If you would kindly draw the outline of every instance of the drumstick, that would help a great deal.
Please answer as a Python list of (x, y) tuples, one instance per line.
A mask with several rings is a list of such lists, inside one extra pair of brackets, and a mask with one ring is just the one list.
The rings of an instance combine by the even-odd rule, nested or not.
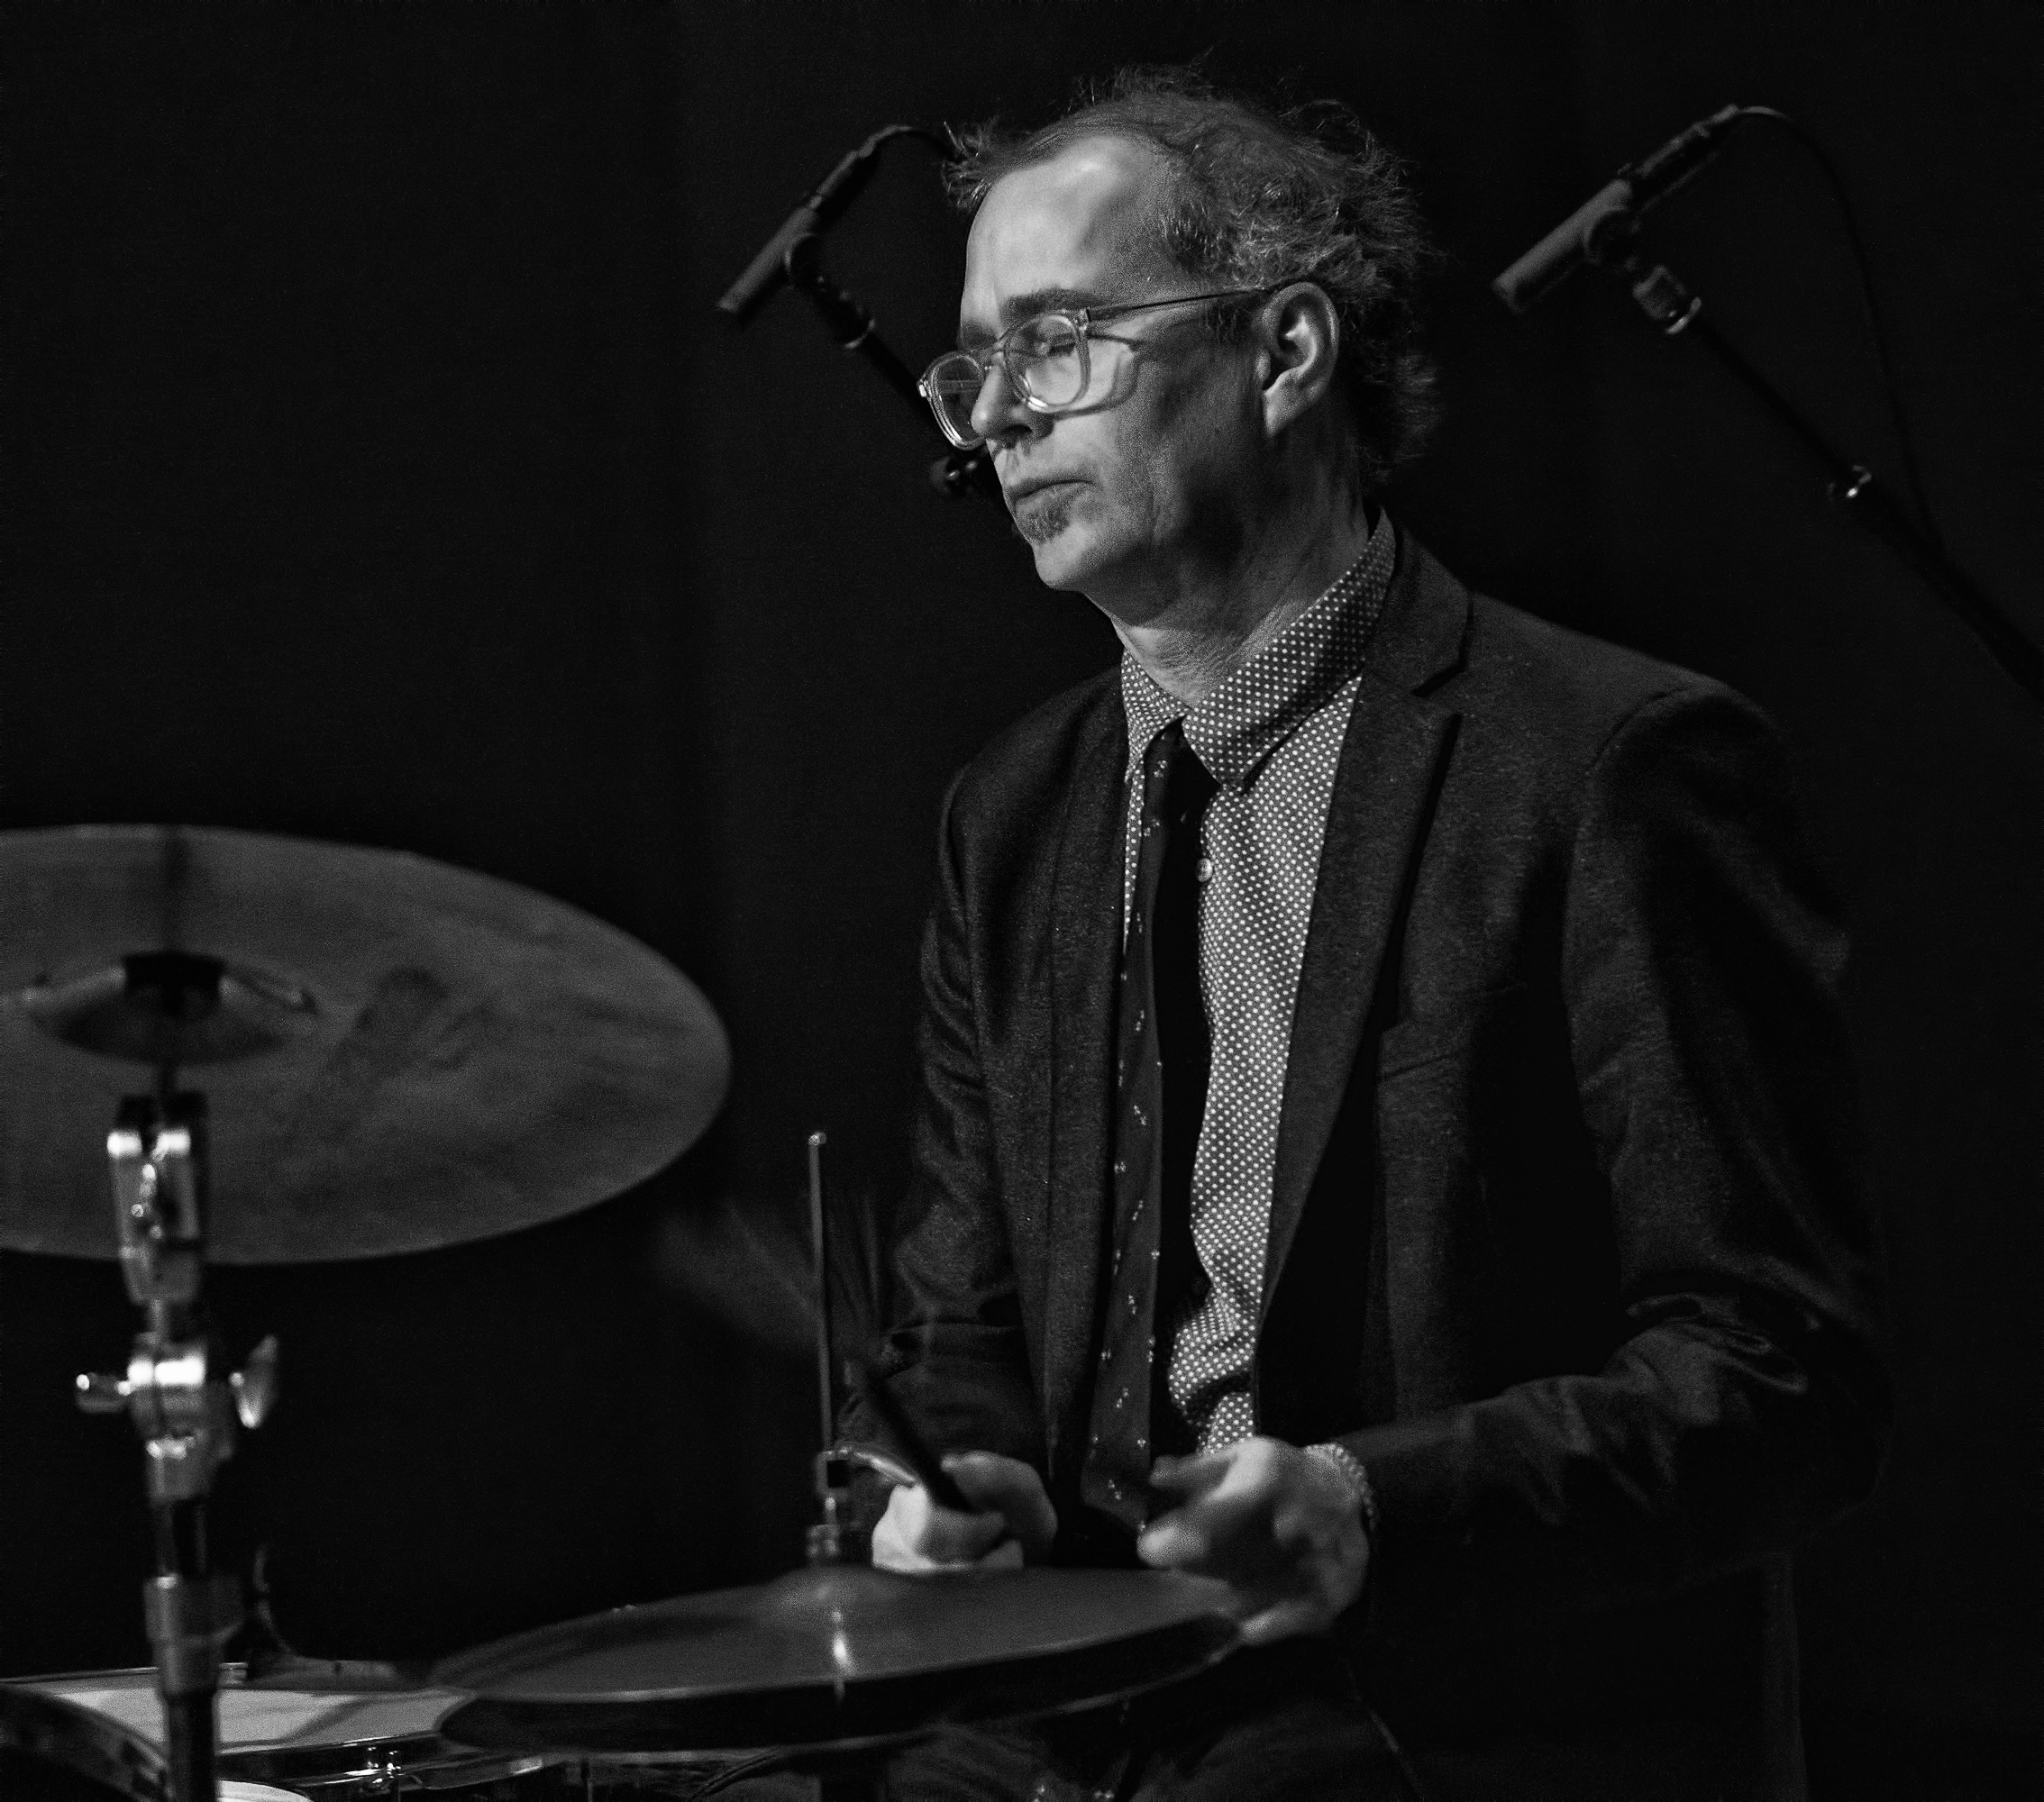
[(886, 1431), (933, 1502), (954, 1512), (969, 1514), (985, 1512), (963, 1494), (870, 1363), (862, 1360), (847, 1360), (858, 1392)]

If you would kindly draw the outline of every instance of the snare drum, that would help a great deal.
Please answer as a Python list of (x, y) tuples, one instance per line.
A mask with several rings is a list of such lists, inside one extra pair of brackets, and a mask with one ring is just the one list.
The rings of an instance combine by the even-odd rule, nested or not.
[[(539, 1797), (584, 1792), (586, 1775), (545, 1757), (480, 1752), (455, 1745), (436, 1732), (441, 1718), (466, 1697), (441, 1688), (346, 1695), (244, 1686), (241, 1666), (224, 1666), (218, 1699), (220, 1786), (223, 1802), (361, 1802), (418, 1790), (461, 1792), (463, 1802), (533, 1802)], [(0, 1699), (0, 1743), (75, 1773), (130, 1802), (165, 1802), (163, 1728), (153, 1670), (139, 1669), (24, 1679)]]
[(166, 1802), (165, 1763), (159, 1747), (115, 1720), (24, 1684), (0, 1683), (0, 1793), (29, 1802)]

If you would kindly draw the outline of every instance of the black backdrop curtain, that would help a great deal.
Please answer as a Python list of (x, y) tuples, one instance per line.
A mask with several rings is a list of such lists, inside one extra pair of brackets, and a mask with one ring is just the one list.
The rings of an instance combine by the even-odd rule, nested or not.
[[(0, 826), (174, 819), (403, 848), (533, 885), (635, 932), (705, 986), (734, 1034), (735, 1089), (718, 1125), (672, 1172), (580, 1217), (488, 1244), (342, 1267), (218, 1272), (212, 1292), (232, 1342), (283, 1334), (284, 1403), (223, 1479), (224, 1550), (268, 1545), (285, 1628), (322, 1652), (414, 1655), (606, 1604), (767, 1575), (799, 1557), (813, 1407), (791, 1308), (750, 1266), (719, 1267), (707, 1216), (788, 1217), (810, 1125), (831, 1129), (847, 1184), (884, 1197), (902, 1163), (915, 943), (942, 785), (991, 730), (1111, 655), (1111, 637), (1082, 602), (1042, 593), (996, 508), (933, 496), (930, 430), (784, 296), (741, 335), (710, 310), (720, 287), (835, 157), (881, 123), (1040, 113), (1076, 75), (1206, 52), (1217, 78), (1344, 96), (1412, 160), (1446, 259), (1433, 300), (1447, 423), (1397, 498), (1401, 515), (1465, 577), (1538, 612), (1722, 677), (1773, 710), (1795, 741), (1809, 811), (1857, 921), (1853, 1018), (1896, 1284), (1899, 1435), (1878, 1496), (1800, 1563), (1816, 1769), (1840, 1794), (1968, 1769), (1995, 1770), (2038, 1725), (2026, 1402), (2033, 1402), (2044, 722), (1930, 599), (1831, 510), (1791, 446), (1702, 359), (1648, 332), (1619, 292), (1581, 277), (1527, 321), (1505, 315), (1486, 280), (1623, 161), (1729, 99), (1783, 106), (1829, 144), (1860, 205), (1930, 492), (1959, 560), (2039, 638), (2034, 104), (2039, 14), (2017, 4), (1864, 5), (926, 5), (16, 4), (5, 14), (5, 596), (0, 653)], [(122, 1359), (133, 1326), (112, 1267), (0, 1253), (0, 1672), (139, 1662), (145, 1541), (132, 1434), (72, 1410), (70, 1375)], [(1787, 140), (1751, 131), (1651, 231), (1732, 336), (1868, 462), (1898, 472), (1838, 223), (1813, 167)], [(963, 233), (915, 146), (899, 147), (829, 250), (911, 364), (949, 341)]]

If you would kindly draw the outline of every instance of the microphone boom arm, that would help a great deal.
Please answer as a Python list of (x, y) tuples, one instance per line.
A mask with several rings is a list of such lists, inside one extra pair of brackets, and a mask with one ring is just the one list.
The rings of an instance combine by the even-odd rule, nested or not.
[[(788, 285), (809, 296), (841, 350), (857, 352), (935, 429), (935, 421), (922, 397), (915, 375), (880, 334), (870, 313), (822, 267), (820, 241), (813, 234), (794, 238), (786, 252)], [(946, 499), (959, 499), (976, 493), (997, 496), (1000, 489), (988, 447), (983, 442), (968, 450), (952, 449), (931, 463), (928, 473), (933, 487)]]
[(1663, 263), (1650, 263), (1638, 244), (1636, 221), (1622, 214), (1601, 223), (1588, 241), (1587, 259), (1623, 279), (1642, 313), (1665, 337), (1684, 339), (1708, 352), (1794, 437), (1826, 473), (1828, 496), (1903, 560), (1970, 630), (2011, 678), (2038, 703), (2044, 704), (2044, 654), (1983, 589), (1952, 562), (1939, 544), (1899, 507), (1867, 467), (1845, 456), (1703, 315), (1703, 301)]
[[(743, 326), (783, 283), (807, 295), (841, 350), (857, 352), (935, 430), (935, 423), (920, 393), (916, 376), (880, 334), (871, 314), (823, 267), (821, 233), (846, 209), (871, 177), (879, 150), (898, 138), (912, 135), (945, 150), (945, 141), (925, 128), (899, 124), (881, 127), (844, 158), (782, 224), (717, 302), (718, 309), (737, 326)], [(931, 483), (944, 497), (956, 499), (972, 493), (999, 495), (999, 486), (989, 450), (983, 443), (968, 450), (952, 450), (930, 466)]]
[(786, 278), (790, 287), (808, 296), (841, 350), (861, 353), (889, 385), (927, 415), (914, 374), (881, 336), (871, 314), (822, 266), (820, 239), (813, 233), (798, 236), (789, 242), (785, 252)]

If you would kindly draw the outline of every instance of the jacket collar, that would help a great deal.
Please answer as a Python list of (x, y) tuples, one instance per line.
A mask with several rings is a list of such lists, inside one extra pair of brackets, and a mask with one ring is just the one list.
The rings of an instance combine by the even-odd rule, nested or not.
[(1387, 958), (1408, 904), (1460, 715), (1425, 693), (1462, 664), (1470, 621), (1470, 594), (1415, 541), (1403, 536), (1375, 654), (1358, 687), (1335, 780), (1293, 1018), (1275, 1163), (1263, 1292), (1264, 1318), (1355, 1069), (1368, 1023), (1379, 1006)]

